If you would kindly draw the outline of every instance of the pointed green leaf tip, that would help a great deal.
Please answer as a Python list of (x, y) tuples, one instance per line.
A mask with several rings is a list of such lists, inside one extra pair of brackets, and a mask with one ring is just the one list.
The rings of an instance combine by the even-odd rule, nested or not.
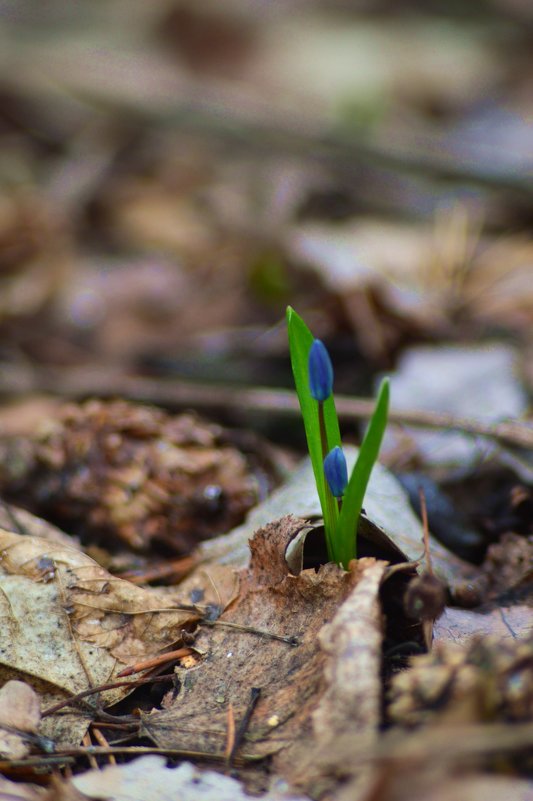
[(348, 482), (347, 465), (343, 450), (337, 446), (330, 451), (325, 458), (324, 463), (324, 472), (330, 489), (333, 496), (337, 498), (341, 498), (345, 491)]
[(309, 374), (309, 388), (312, 397), (319, 402), (323, 402), (331, 396), (333, 388), (333, 367), (327, 350), (323, 343), (319, 340), (315, 339), (311, 347), (309, 354), (309, 362), (308, 366)]

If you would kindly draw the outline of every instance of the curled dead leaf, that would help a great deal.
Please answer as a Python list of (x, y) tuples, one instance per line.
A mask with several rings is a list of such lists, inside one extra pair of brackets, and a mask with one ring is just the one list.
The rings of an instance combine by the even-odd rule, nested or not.
[(236, 727), (230, 752), (244, 759), (271, 756), (275, 772), (293, 778), (312, 745), (332, 735), (350, 719), (359, 731), (377, 731), (380, 704), (381, 616), (377, 595), (385, 565), (372, 559), (360, 560), (350, 573), (331, 563), (293, 575), (287, 563), (287, 546), (307, 524), (299, 518), (288, 516), (259, 528), (250, 542), (250, 567), (241, 571), (239, 595), (229, 604), (214, 625), (201, 629), (195, 645), (207, 654), (206, 659), (189, 670), (177, 669), (182, 688), (177, 698), (167, 698), (167, 708), (142, 716), (142, 731), (160, 747), (193, 750), (223, 758), (228, 752), (228, 708)]

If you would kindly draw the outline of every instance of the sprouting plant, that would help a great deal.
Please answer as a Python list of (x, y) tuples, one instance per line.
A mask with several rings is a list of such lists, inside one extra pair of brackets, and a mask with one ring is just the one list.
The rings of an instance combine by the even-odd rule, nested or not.
[(292, 308), (287, 307), (287, 323), (292, 370), (303, 419), (307, 442), (323, 516), (327, 549), (329, 559), (346, 568), (350, 560), (356, 557), (356, 540), (358, 523), (366, 490), (372, 469), (377, 459), (387, 422), (389, 399), (389, 383), (387, 378), (382, 381), (374, 411), (359, 451), (357, 460), (349, 478), (345, 458), (342, 449), (340, 431), (333, 395), (333, 368), (327, 350), (321, 341), (314, 338), (304, 321)]

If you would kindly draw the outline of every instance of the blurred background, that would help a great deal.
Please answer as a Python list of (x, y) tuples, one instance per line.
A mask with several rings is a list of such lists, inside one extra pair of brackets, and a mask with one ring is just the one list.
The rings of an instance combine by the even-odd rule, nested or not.
[[(377, 373), (394, 370), (401, 355), (414, 346), (500, 341), (516, 349), (527, 391), (532, 386), (533, 244), (528, 234), (533, 218), (533, 5), (527, 0), (481, 0), (476, 3), (395, 1), (199, 0), (0, 0), (0, 389), (4, 399), (49, 392), (72, 397), (112, 394), (173, 405), (156, 382), (186, 381), (185, 406), (212, 405), (226, 422), (253, 422), (279, 440), (291, 436), (268, 419), (245, 418), (217, 399), (217, 385), (291, 387), (283, 311), (290, 302), (333, 351), (339, 392), (370, 394)], [(132, 376), (154, 379), (156, 383), (131, 386)]]

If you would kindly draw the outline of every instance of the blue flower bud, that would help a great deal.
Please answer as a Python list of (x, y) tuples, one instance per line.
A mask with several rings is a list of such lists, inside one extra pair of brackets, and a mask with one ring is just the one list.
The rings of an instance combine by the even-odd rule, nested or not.
[(333, 385), (333, 367), (327, 350), (323, 343), (319, 340), (315, 339), (310, 349), (308, 366), (309, 370), (309, 379), (310, 393), (315, 400), (322, 402), (329, 398), (332, 393)]
[(327, 482), (334, 497), (338, 498), (342, 497), (346, 488), (348, 481), (347, 466), (345, 457), (342, 448), (337, 446), (328, 453), (324, 460), (324, 471)]

